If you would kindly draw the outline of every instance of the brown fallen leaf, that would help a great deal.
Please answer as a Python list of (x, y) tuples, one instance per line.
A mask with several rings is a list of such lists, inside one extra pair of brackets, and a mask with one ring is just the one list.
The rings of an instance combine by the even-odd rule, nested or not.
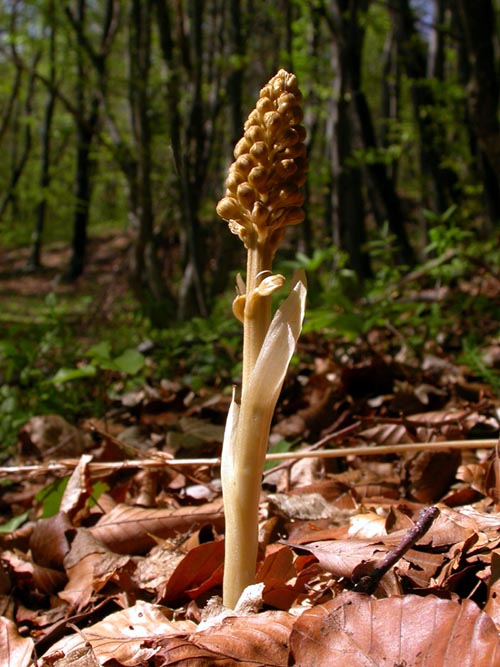
[(59, 415), (53, 414), (33, 416), (19, 433), (20, 452), (21, 456), (35, 457), (39, 459), (53, 457), (56, 452), (65, 456), (78, 456), (93, 444), (89, 434), (82, 432)]
[(221, 586), (222, 580), (224, 553), (224, 544), (223, 540), (204, 543), (191, 549), (185, 557), (179, 563), (167, 582), (165, 593), (161, 601), (170, 605), (188, 595), (192, 599), (216, 586)]
[(164, 539), (178, 533), (185, 533), (199, 527), (204, 524), (213, 524), (218, 530), (223, 528), (224, 520), (221, 500), (199, 506), (176, 509), (148, 509), (128, 506), (123, 504), (115, 506), (109, 513), (104, 515), (90, 531), (99, 541), (115, 552), (122, 553), (138, 554), (143, 553), (156, 544), (155, 537)]
[(484, 610), (492, 618), (496, 625), (498, 630), (500, 631), (500, 550), (494, 550), (491, 555), (491, 572), (488, 584), (488, 598)]
[[(296, 551), (304, 550), (315, 556), (320, 567), (337, 578), (344, 577), (350, 579), (355, 579), (367, 573), (381, 562), (388, 552), (398, 544), (404, 535), (404, 530), (377, 540), (342, 539), (324, 541), (298, 545), (289, 545)], [(399, 576), (404, 576), (420, 587), (427, 586), (443, 562), (444, 556), (415, 549), (409, 549), (397, 562), (395, 566)]]
[(500, 644), (496, 628), (491, 618), (468, 599), (460, 603), (431, 596), (421, 597), (411, 595), (390, 597), (376, 600), (362, 594), (346, 593), (331, 601), (308, 610), (295, 622), (290, 638), (290, 653), (296, 667), (386, 667), (428, 665), (443, 667), (500, 667)]
[(27, 595), (36, 597), (37, 592), (48, 593), (53, 593), (62, 587), (66, 581), (66, 576), (64, 572), (33, 563), (29, 555), (16, 551), (5, 551), (0, 554), (0, 561), (4, 569), (8, 572), (10, 580), (15, 586), (17, 590), (23, 590)]
[(220, 624), (193, 634), (185, 638), (172, 637), (159, 640), (157, 644), (161, 647), (155, 658), (162, 667), (174, 666), (179, 667), (232, 667), (285, 667), (288, 663), (288, 640), (294, 617), (286, 612), (276, 611), (244, 616), (231, 616), (224, 619)]
[(461, 454), (457, 449), (438, 452), (420, 452), (406, 461), (406, 467), (408, 472), (409, 490), (410, 497), (425, 504), (431, 504), (441, 499), (455, 478), (461, 459)]
[(72, 608), (79, 610), (86, 606), (94, 592), (100, 591), (111, 579), (118, 579), (123, 586), (123, 574), (126, 570), (131, 571), (136, 566), (132, 566), (130, 557), (125, 555), (119, 555), (111, 551), (94, 538), (87, 529), (80, 528), (76, 532), (71, 548), (64, 561), (68, 580), (64, 590), (59, 592), (59, 597), (70, 604)]
[(73, 472), (70, 477), (61, 499), (60, 507), (60, 511), (67, 513), (72, 519), (76, 515), (78, 511), (83, 509), (88, 499), (91, 488), (89, 465), (92, 459), (92, 455), (84, 454), (80, 458)]
[(100, 665), (105, 665), (107, 660), (124, 667), (134, 667), (143, 664), (156, 653), (158, 649), (151, 646), (153, 638), (167, 635), (186, 636), (196, 630), (196, 625), (190, 621), (169, 621), (164, 614), (161, 607), (139, 600), (133, 607), (111, 614), (101, 621), (77, 634), (64, 638), (52, 646), (41, 658), (50, 664), (51, 656), (56, 655), (59, 659), (61, 650), (65, 656), (78, 649), (84, 648), (85, 642), (89, 643)]
[(34, 562), (42, 566), (62, 570), (64, 558), (69, 550), (69, 545), (66, 532), (73, 527), (66, 513), (60, 512), (50, 517), (43, 519), (39, 519), (35, 524), (31, 536), (29, 546)]
[(27, 667), (32, 664), (32, 655), (34, 647), (34, 643), (32, 639), (28, 637), (22, 637), (19, 633), (16, 624), (3, 616), (0, 616), (0, 664), (3, 667)]
[(281, 610), (288, 610), (297, 597), (299, 593), (303, 592), (310, 577), (303, 574), (304, 570), (315, 562), (315, 557), (311, 556), (296, 556), (290, 547), (284, 546), (276, 548), (274, 544), (269, 550), (268, 554), (259, 568), (256, 577), (256, 581), (264, 583), (263, 598), (265, 603)]
[(335, 576), (350, 578), (354, 569), (361, 564), (381, 560), (389, 550), (382, 542), (376, 541), (349, 539), (345, 540), (331, 540), (298, 545), (289, 544), (294, 550), (299, 551), (304, 550), (316, 557), (320, 566)]

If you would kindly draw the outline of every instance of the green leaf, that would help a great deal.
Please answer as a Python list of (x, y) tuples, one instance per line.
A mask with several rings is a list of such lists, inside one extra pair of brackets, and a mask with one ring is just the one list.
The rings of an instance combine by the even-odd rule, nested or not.
[(17, 516), (13, 517), (7, 522), (1, 525), (0, 526), (0, 534), (7, 534), (12, 532), (20, 526), (27, 520), (28, 516), (28, 512), (27, 511)]
[(89, 348), (87, 352), (87, 356), (100, 361), (105, 360), (109, 360), (111, 357), (111, 345), (110, 341), (106, 340), (98, 343)]
[(41, 518), (48, 518), (58, 513), (60, 506), (61, 500), (69, 480), (69, 476), (55, 480), (36, 494), (35, 495), (35, 499), (42, 504), (42, 511)]
[(93, 484), (89, 499), (88, 500), (88, 505), (91, 507), (97, 505), (97, 502), (101, 495), (106, 492), (111, 488), (109, 486), (106, 482), (98, 481), (94, 484)]
[[(294, 444), (284, 439), (282, 439), (277, 442), (270, 445), (267, 453), (278, 453), (289, 452)], [(266, 461), (264, 469), (267, 470), (279, 465), (282, 461), (278, 460), (273, 460), (271, 461)]]
[(136, 350), (132, 349), (127, 349), (119, 356), (112, 361), (114, 369), (126, 374), (133, 375), (137, 374), (143, 367), (145, 362), (144, 356)]
[(345, 334), (361, 335), (365, 330), (365, 318), (355, 313), (344, 313), (335, 317), (333, 323), (336, 329)]
[(87, 364), (78, 368), (60, 368), (51, 380), (52, 383), (57, 384), (63, 384), (70, 381), (85, 378), (90, 378), (96, 376), (97, 370), (95, 366), (91, 364)]

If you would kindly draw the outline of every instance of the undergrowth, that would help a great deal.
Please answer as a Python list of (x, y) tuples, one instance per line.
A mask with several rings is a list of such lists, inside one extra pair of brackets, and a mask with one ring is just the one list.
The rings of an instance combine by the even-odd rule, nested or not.
[[(5, 456), (11, 453), (19, 428), (36, 414), (58, 413), (73, 423), (84, 417), (103, 415), (119, 393), (146, 385), (158, 386), (162, 379), (178, 381), (197, 391), (205, 387), (230, 391), (231, 384), (240, 376), (240, 356), (241, 329), (239, 323), (227, 316), (227, 294), (217, 301), (209, 319), (196, 318), (166, 330), (155, 330), (135, 312), (122, 312), (100, 321), (81, 323), (82, 302), (75, 302), (75, 309), (50, 294), (38, 309), (36, 318), (22, 316), (22, 301), (18, 299), (19, 316), (15, 323), (4, 322), (0, 336), (0, 451)], [(484, 354), (486, 346), (499, 341), (500, 285), (495, 267), (500, 266), (500, 247), (492, 241), (478, 241), (461, 231), (449, 217), (433, 226), (423, 262), (411, 272), (396, 263), (396, 241), (385, 228), (367, 247), (373, 262), (374, 277), (361, 288), (343, 253), (333, 248), (317, 250), (311, 258), (299, 253), (293, 261), (284, 262), (278, 269), (289, 275), (292, 269), (305, 268), (314, 279), (304, 330), (310, 334), (355, 342), (366, 340), (370, 331), (381, 328), (394, 337), (394, 347), (404, 347), (417, 364), (426, 351), (453, 356), (454, 360), (468, 367), (472, 375), (489, 384), (494, 391), (500, 393), (500, 371)]]

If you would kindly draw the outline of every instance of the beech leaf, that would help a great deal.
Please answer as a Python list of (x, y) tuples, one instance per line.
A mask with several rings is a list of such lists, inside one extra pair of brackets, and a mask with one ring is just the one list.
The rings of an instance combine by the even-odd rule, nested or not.
[(143, 553), (156, 544), (155, 537), (164, 539), (178, 533), (188, 532), (201, 525), (211, 523), (218, 528), (222, 528), (223, 522), (222, 502), (217, 501), (200, 506), (177, 509), (147, 509), (120, 504), (114, 507), (108, 514), (104, 515), (90, 531), (95, 538), (112, 550), (121, 553)]
[(461, 603), (432, 596), (422, 597), (411, 595), (374, 599), (361, 594), (347, 593), (323, 605), (319, 605), (307, 611), (296, 621), (290, 637), (290, 648), (297, 667), (384, 667), (429, 665), (443, 667), (497, 667), (500, 663), (500, 644), (496, 628), (491, 618), (468, 599)]
[(33, 639), (22, 637), (19, 633), (15, 623), (0, 615), (0, 664), (4, 667), (27, 667), (33, 662), (31, 661), (34, 645)]
[(84, 639), (89, 642), (100, 665), (104, 665), (108, 661), (113, 660), (113, 664), (118, 664), (124, 667), (133, 667), (143, 664), (156, 653), (157, 649), (146, 646), (154, 637), (172, 635), (185, 635), (193, 631), (196, 626), (192, 621), (183, 621), (171, 622), (164, 615), (161, 607), (139, 600), (133, 607), (111, 614), (101, 621), (77, 634), (64, 638), (55, 644), (43, 657), (50, 665), (51, 654), (59, 654), (62, 650), (66, 656), (84, 644)]

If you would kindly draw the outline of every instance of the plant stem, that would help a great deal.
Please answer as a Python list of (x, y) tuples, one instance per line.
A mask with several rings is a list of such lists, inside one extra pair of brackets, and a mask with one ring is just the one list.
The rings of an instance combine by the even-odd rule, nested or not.
[(262, 244), (256, 241), (252, 247), (248, 248), (247, 259), (246, 291), (247, 297), (244, 312), (243, 348), (242, 397), (249, 383), (249, 379), (256, 362), (269, 326), (271, 315), (271, 296), (255, 296), (255, 291), (262, 279), (272, 268), (272, 254), (267, 244)]
[(225, 472), (230, 471), (223, 481), (225, 495), (230, 501), (225, 504), (225, 550), (226, 554), (223, 585), (224, 605), (230, 608), (234, 608), (243, 590), (254, 582), (258, 550), (258, 516), (263, 470), (266, 454), (268, 437), (274, 406), (265, 406), (254, 400), (242, 402), (239, 418), (237, 445), (233, 452), (223, 452), (223, 457), (228, 453), (231, 459), (229, 467), (223, 466)]
[(243, 364), (241, 402), (236, 440), (237, 447), (230, 447), (223, 451), (223, 486), (226, 497), (231, 499), (226, 508), (225, 549), (226, 553), (223, 588), (226, 607), (234, 608), (244, 588), (254, 583), (258, 548), (258, 514), (262, 477), (273, 410), (273, 406), (262, 404), (262, 397), (249, 394), (250, 378), (267, 332), (271, 317), (271, 296), (258, 295), (256, 291), (263, 277), (272, 269), (272, 254), (267, 244), (257, 243), (248, 249), (247, 260), (246, 293), (247, 297), (244, 311), (243, 334)]

